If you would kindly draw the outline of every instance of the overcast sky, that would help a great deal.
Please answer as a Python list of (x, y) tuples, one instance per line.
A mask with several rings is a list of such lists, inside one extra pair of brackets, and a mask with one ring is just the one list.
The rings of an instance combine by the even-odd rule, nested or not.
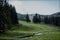
[(23, 0), (24, 1), (18, 0), (12, 0), (14, 1), (9, 1), (9, 3), (13, 5), (14, 6), (15, 6), (17, 13), (25, 14), (29, 13), (27, 14), (33, 14), (38, 13), (44, 15), (49, 15), (56, 12), (59, 12), (59, 0), (55, 0), (47, 1), (49, 0), (43, 1), (45, 0), (41, 1), (42, 0), (38, 1), (34, 1), (30, 0), (32, 1), (28, 0), (30, 1), (25, 0), (27, 1)]

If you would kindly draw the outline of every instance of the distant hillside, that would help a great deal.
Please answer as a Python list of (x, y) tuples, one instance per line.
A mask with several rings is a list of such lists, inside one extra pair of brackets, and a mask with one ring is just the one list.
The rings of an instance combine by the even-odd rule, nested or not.
[(26, 14), (21, 14), (17, 13), (17, 16), (19, 20), (25, 20)]
[[(60, 18), (60, 12), (57, 12), (51, 15), (40, 15), (41, 19), (42, 23), (43, 22), (45, 17), (48, 17), (53, 16), (58, 17), (59, 16)], [(21, 14), (17, 13), (18, 19), (21, 20), (26, 20), (26, 14)], [(33, 22), (33, 16), (36, 14), (28, 14), (29, 16), (30, 21)]]
[(60, 15), (60, 12), (55, 12), (57, 13), (51, 14), (54, 15)]
[[(26, 20), (26, 14), (21, 14), (17, 13), (18, 19), (21, 20)], [(29, 15), (29, 18), (32, 22), (33, 16), (36, 14), (27, 14)]]
[[(21, 14), (17, 13), (18, 19), (21, 20), (26, 20), (26, 14)], [(36, 14), (28, 14), (29, 16), (30, 21), (33, 22), (33, 16)], [(40, 15), (41, 17), (41, 21), (43, 21), (44, 17), (49, 16), (50, 15)]]

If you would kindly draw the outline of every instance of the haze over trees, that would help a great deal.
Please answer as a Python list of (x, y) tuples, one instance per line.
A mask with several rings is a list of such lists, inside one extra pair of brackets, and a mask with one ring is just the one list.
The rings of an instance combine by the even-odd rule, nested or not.
[[(32, 22), (35, 23), (42, 23), (42, 22), (46, 24), (50, 24), (58, 26), (60, 26), (60, 12), (56, 12), (56, 13), (49, 15), (41, 15), (37, 13), (35, 14), (26, 14), (28, 15), (24, 14), (26, 15), (21, 14), (19, 14), (23, 16), (20, 16), (20, 19), (23, 18), (21, 19), (31, 22), (31, 18), (32, 20)], [(19, 16), (19, 15), (18, 14), (18, 16)], [(29, 16), (30, 16), (30, 17), (29, 18)], [(25, 18), (26, 19), (24, 19), (24, 18)]]

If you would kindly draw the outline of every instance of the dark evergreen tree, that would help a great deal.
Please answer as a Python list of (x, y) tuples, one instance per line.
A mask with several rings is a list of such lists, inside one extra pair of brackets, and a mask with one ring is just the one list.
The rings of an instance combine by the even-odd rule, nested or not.
[(60, 26), (60, 17), (58, 16), (56, 17), (55, 18), (55, 24), (53, 25)]
[(58, 12), (54, 14), (51, 16), (51, 24), (58, 26), (60, 26), (60, 12)]
[(3, 4), (0, 5), (0, 33), (2, 33), (6, 31), (7, 30), (9, 29), (7, 28), (12, 28), (11, 25), (13, 25), (18, 24), (17, 15), (15, 8), (16, 7), (12, 7), (12, 5), (9, 5), (6, 0), (3, 2), (5, 2), (3, 6)]
[(39, 19), (38, 18), (38, 14), (35, 14), (34, 18), (33, 16), (33, 21), (34, 23), (38, 23)]
[(54, 22), (54, 16), (52, 16), (48, 19), (50, 19), (50, 24), (54, 24), (55, 20)]
[(38, 22), (40, 23), (41, 22), (41, 18), (39, 14)]
[(0, 7), (0, 33), (3, 33), (5, 28), (5, 24), (4, 20), (3, 9), (2, 4)]
[(12, 23), (13, 24), (18, 24), (17, 14), (14, 6), (13, 8), (11, 4), (10, 6), (10, 15)]
[(29, 22), (30, 22), (29, 15), (27, 13), (26, 17), (26, 21)]
[(48, 22), (48, 18), (47, 15), (44, 19), (44, 23), (48, 24), (49, 20)]

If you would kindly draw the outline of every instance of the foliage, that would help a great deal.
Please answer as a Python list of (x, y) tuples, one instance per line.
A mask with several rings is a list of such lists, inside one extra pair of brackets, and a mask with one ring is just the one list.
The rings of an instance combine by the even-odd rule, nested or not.
[(29, 22), (30, 22), (29, 15), (27, 13), (26, 17), (26, 21)]
[(33, 18), (33, 22), (36, 23), (40, 23), (41, 21), (40, 15), (36, 13), (34, 17)]
[[(16, 25), (12, 28), (14, 29), (12, 29), (5, 34), (0, 35), (0, 39), (11, 40), (60, 40), (60, 30), (57, 26), (46, 24), (40, 24), (28, 23), (24, 21), (19, 21), (20, 24), (18, 25)], [(40, 32), (45, 34), (41, 36), (34, 36), (31, 38), (18, 38), (15, 36), (19, 36), (20, 34), (20, 36), (29, 34), (38, 33), (36, 32)], [(2, 38), (1, 39), (1, 37), (2, 37)]]
[(48, 24), (52, 24), (58, 26), (60, 26), (60, 12), (56, 13), (52, 15), (44, 17), (44, 23)]
[[(15, 12), (15, 7), (13, 7), (13, 6), (8, 4), (6, 1), (6, 0), (5, 1), (5, 4), (3, 5), (4, 4), (0, 5), (0, 33), (4, 33), (5, 32), (12, 27), (10, 26), (13, 25), (18, 24), (17, 15), (16, 10)], [(4, 0), (3, 0), (3, 1), (4, 1)]]

